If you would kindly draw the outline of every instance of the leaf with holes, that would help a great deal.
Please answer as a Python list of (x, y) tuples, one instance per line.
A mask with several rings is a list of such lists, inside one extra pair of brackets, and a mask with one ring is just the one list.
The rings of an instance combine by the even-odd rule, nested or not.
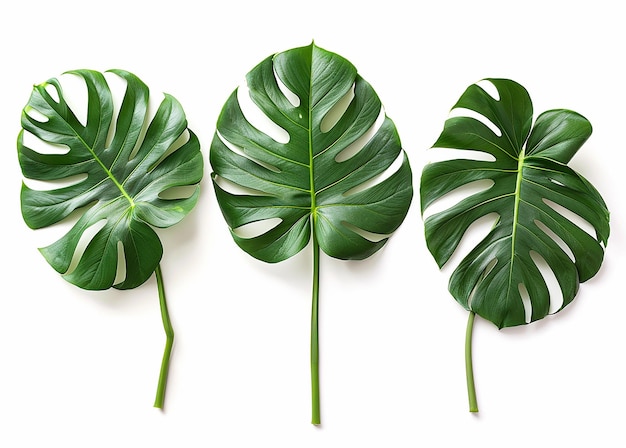
[[(225, 104), (219, 117), (210, 153), (216, 195), (226, 221), (237, 244), (250, 255), (267, 262), (278, 262), (293, 256), (312, 241), (314, 259), (311, 368), (313, 397), (313, 424), (320, 424), (319, 403), (317, 331), (317, 314), (320, 249), (331, 257), (343, 259), (364, 259), (380, 249), (405, 218), (412, 198), (411, 170), (393, 123), (383, 112), (380, 100), (370, 85), (360, 77), (352, 64), (342, 57), (311, 44), (270, 56), (249, 72), (246, 79), (249, 96), (262, 119), (256, 118), (246, 104), (245, 88), (235, 90)], [(259, 234), (244, 233), (251, 225), (266, 225)]]
[[(471, 224), (490, 214), (498, 215), (494, 226), (460, 263), (451, 275), (449, 289), (454, 298), (471, 313), (468, 328), (468, 384), (470, 388), (471, 410), (477, 411), (471, 373), (470, 337), (475, 313), (502, 328), (524, 324), (543, 318), (551, 312), (551, 297), (544, 275), (556, 277), (562, 296), (554, 312), (564, 308), (574, 299), (580, 283), (590, 279), (600, 268), (609, 234), (609, 213), (600, 193), (584, 178), (566, 165), (591, 134), (591, 126), (587, 119), (570, 110), (551, 110), (539, 115), (533, 126), (532, 119), (533, 110), (529, 95), (522, 86), (510, 80), (487, 79), (498, 91), (493, 97), (478, 85), (470, 85), (453, 108), (472, 112), (448, 119), (434, 147), (476, 151), (489, 155), (492, 160), (450, 160), (428, 164), (423, 171), (421, 181), (421, 201), (422, 213), (437, 200), (475, 181), (489, 181), (490, 186), (425, 219), (425, 235), (428, 248), (441, 268), (450, 258)], [(584, 220), (593, 228), (596, 235), (591, 235), (582, 229)]]
[[(196, 204), (203, 171), (203, 162), (197, 137), (189, 130), (182, 107), (172, 96), (166, 95), (152, 119), (148, 117), (149, 89), (133, 74), (120, 70), (110, 71), (127, 84), (116, 120), (112, 93), (102, 73), (88, 70), (77, 70), (68, 73), (82, 78), (87, 88), (87, 115), (84, 125), (67, 103), (60, 81), (55, 78), (35, 86), (22, 114), (22, 129), (18, 138), (18, 154), (23, 174), (28, 179), (50, 183), (50, 190), (35, 189), (23, 184), (21, 194), (22, 215), (28, 226), (35, 229), (51, 226), (64, 220), (74, 213), (80, 216), (71, 229), (57, 241), (39, 250), (51, 266), (70, 282), (84, 289), (101, 290), (109, 288), (128, 289), (139, 286), (156, 272), (162, 311), (168, 340), (155, 407), (161, 407), (173, 334), (168, 318), (159, 265), (162, 255), (162, 245), (153, 227), (165, 228), (178, 223)], [(25, 136), (50, 144), (56, 151), (42, 152), (28, 146)], [(193, 193), (172, 198), (166, 193), (178, 187), (192, 187)], [(96, 228), (96, 232), (88, 243), (80, 240), (89, 230)], [(55, 187), (54, 182), (70, 180), (69, 185)]]

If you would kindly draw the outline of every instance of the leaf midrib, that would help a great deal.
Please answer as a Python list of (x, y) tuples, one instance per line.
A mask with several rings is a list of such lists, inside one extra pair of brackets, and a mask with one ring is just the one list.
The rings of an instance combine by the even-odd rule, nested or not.
[(314, 106), (310, 102), (313, 97), (313, 51), (311, 51), (311, 61), (310, 65), (311, 69), (311, 73), (309, 79), (308, 125), (308, 129), (309, 161), (310, 196), (311, 200), (311, 214), (314, 225), (317, 218), (316, 209), (316, 194), (314, 182), (314, 167), (313, 140), (313, 135), (312, 131), (313, 127), (313, 110)]
[(523, 170), (525, 158), (525, 151), (523, 147), (519, 153), (516, 180), (516, 186), (514, 194), (514, 206), (511, 236), (511, 249), (509, 273), (509, 280), (507, 297), (510, 292), (512, 287), (513, 273), (516, 254), (516, 238), (519, 216), (519, 209), (521, 201), (521, 189), (523, 177)]
[[(63, 120), (69, 127), (74, 135), (78, 140), (85, 148), (89, 152), (93, 158), (102, 169), (106, 175), (114, 184), (119, 190), (123, 197), (127, 199), (131, 207), (136, 206), (131, 196), (125, 191), (124, 187), (120, 184), (112, 173), (97, 155), (95, 151), (82, 137), (73, 126), (72, 126), (65, 120)], [(98, 134), (100, 133), (101, 129), (98, 129)]]
[(121, 192), (122, 196), (126, 198), (129, 202), (131, 207), (136, 206), (132, 198), (125, 190), (123, 186), (117, 180), (110, 170), (106, 166), (96, 154), (94, 150), (77, 134), (77, 136), (93, 157), (100, 166), (107, 176)]

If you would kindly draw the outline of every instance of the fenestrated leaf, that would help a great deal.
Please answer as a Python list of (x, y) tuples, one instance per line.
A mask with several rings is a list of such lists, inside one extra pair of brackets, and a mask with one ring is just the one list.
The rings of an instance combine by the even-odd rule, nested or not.
[[(411, 170), (393, 122), (383, 113), (381, 103), (371, 86), (358, 75), (354, 66), (344, 58), (311, 44), (268, 57), (246, 75), (251, 100), (272, 124), (288, 134), (287, 142), (273, 137), (253, 125), (245, 116), (236, 90), (226, 102), (219, 117), (210, 155), (216, 196), (236, 244), (253, 256), (267, 262), (279, 262), (299, 253), (311, 240), (313, 248), (313, 291), (311, 328), (312, 424), (320, 424), (318, 357), (319, 248), (330, 256), (342, 259), (364, 259), (380, 249), (405, 218), (412, 198)], [(257, 235), (244, 235), (241, 230), (257, 223), (272, 224)], [(394, 170), (396, 159), (400, 168)]]
[[(50, 265), (69, 281), (84, 289), (132, 288), (142, 284), (155, 272), (162, 255), (162, 245), (152, 226), (164, 228), (177, 223), (192, 209), (197, 201), (203, 165), (198, 139), (187, 127), (185, 115), (179, 102), (170, 95), (165, 96), (152, 120), (148, 122), (149, 91), (145, 84), (132, 74), (121, 70), (110, 71), (127, 82), (125, 93), (115, 124), (112, 94), (102, 73), (88, 70), (78, 70), (69, 72), (82, 78), (87, 88), (87, 123), (82, 124), (67, 104), (59, 80), (53, 79), (35, 86), (22, 115), (22, 128), (18, 140), (18, 155), (24, 177), (44, 181), (64, 180), (82, 174), (85, 178), (69, 186), (42, 191), (23, 185), (21, 196), (22, 211), (25, 222), (33, 229), (50, 226), (61, 221), (75, 211), (80, 210), (80, 217), (74, 226), (57, 241), (40, 250)], [(47, 143), (67, 148), (67, 152), (50, 154), (36, 151), (26, 146), (23, 139), (25, 131)], [(104, 225), (89, 242), (76, 267), (68, 271), (81, 237), (88, 228), (105, 220)], [(172, 187), (195, 186), (194, 192), (187, 197), (176, 199), (162, 199), (161, 194)], [(117, 270), (119, 242), (123, 248), (126, 275), (123, 281), (113, 286)], [(107, 145), (107, 137), (112, 126), (116, 128), (111, 141)], [(187, 141), (179, 147), (181, 136), (187, 131), (189, 135)], [(52, 96), (48, 89), (52, 89), (57, 93)]]
[[(575, 112), (567, 110), (551, 110), (540, 115), (532, 126), (532, 104), (527, 91), (514, 81), (500, 79), (489, 79), (498, 91), (499, 99), (495, 99), (478, 85), (471, 85), (453, 108), (468, 109), (482, 115), (500, 131), (495, 132), (479, 119), (467, 116), (449, 118), (434, 147), (469, 150), (487, 153), (494, 157), (494, 161), (468, 160), (450, 160), (429, 164), (424, 168), (421, 180), (421, 200), (422, 212), (443, 196), (473, 181), (490, 180), (494, 185), (464, 199), (455, 205), (425, 219), (425, 230), (428, 247), (440, 267), (445, 264), (456, 249), (469, 226), (480, 218), (493, 213), (498, 214), (497, 222), (486, 237), (461, 261), (450, 277), (449, 290), (461, 305), (501, 327), (513, 326), (528, 323), (520, 287), (528, 292), (531, 306), (530, 321), (541, 319), (550, 312), (550, 294), (544, 279), (532, 256), (536, 254), (545, 261), (557, 279), (563, 298), (560, 310), (574, 299), (580, 283), (594, 276), (600, 268), (609, 234), (609, 213), (601, 196), (587, 180), (566, 165), (592, 133), (589, 121)], [(591, 225), (596, 231), (592, 236), (562, 213), (561, 206)], [(574, 256), (573, 261), (562, 246), (566, 245)]]
[[(321, 249), (330, 256), (342, 259), (360, 259), (368, 257), (386, 243), (388, 235), (395, 231), (405, 217), (412, 198), (411, 171), (393, 122), (385, 116), (379, 126), (377, 120), (381, 114), (381, 102), (371, 86), (358, 75), (354, 66), (342, 57), (311, 44), (268, 57), (251, 71), (246, 77), (251, 99), (270, 120), (288, 133), (289, 141), (282, 144), (255, 127), (244, 116), (235, 91), (226, 102), (219, 118), (210, 156), (216, 193), (220, 207), (238, 245), (252, 256), (268, 262), (279, 262), (299, 252), (310, 241), (312, 228)], [(279, 223), (265, 233), (250, 238), (238, 235), (237, 229), (249, 224), (274, 218)], [(323, 129), (322, 121), (351, 90), (354, 96), (345, 112), (331, 129)], [(385, 172), (399, 156), (404, 158), (401, 166), (391, 176), (360, 191), (355, 189)], [(375, 131), (360, 150), (344, 161), (341, 153), (375, 127)], [(221, 178), (247, 189), (250, 193), (231, 192), (222, 187)], [(279, 82), (298, 97), (299, 103), (294, 105), (282, 90)], [(380, 237), (365, 238), (370, 233)]]

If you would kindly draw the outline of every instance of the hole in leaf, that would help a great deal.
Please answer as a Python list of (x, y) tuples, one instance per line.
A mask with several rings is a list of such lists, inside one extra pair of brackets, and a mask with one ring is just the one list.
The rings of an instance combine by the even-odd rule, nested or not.
[(184, 199), (191, 197), (196, 190), (197, 187), (194, 185), (186, 185), (184, 186), (178, 186), (169, 188), (159, 193), (158, 197), (165, 200)]
[(518, 284), (518, 288), (524, 308), (525, 312), (525, 322), (530, 324), (532, 317), (532, 307), (531, 300), (530, 296), (526, 287), (523, 283)]
[(110, 148), (112, 142), (114, 138), (116, 130), (116, 124), (117, 120), (113, 119), (109, 128), (109, 129), (105, 143), (105, 148)]
[(490, 213), (474, 221), (467, 229), (461, 239), (456, 249), (446, 264), (443, 266), (442, 271), (451, 273), (452, 271), (478, 243), (484, 239), (492, 229), (494, 225), (499, 219), (499, 214), (495, 213)]
[(80, 123), (84, 126), (86, 126), (88, 113), (88, 91), (84, 80), (81, 76), (70, 73), (66, 73), (57, 78), (62, 88), (62, 92), (64, 100), (68, 107), (74, 114)]
[(458, 159), (491, 162), (495, 162), (496, 158), (491, 154), (486, 152), (462, 149), (444, 148), (437, 147), (428, 149), (429, 163)]
[(354, 98), (354, 83), (343, 97), (338, 100), (326, 114), (323, 118), (320, 124), (320, 131), (323, 133), (330, 131), (338, 122), (344, 114)]
[(59, 221), (47, 227), (42, 228), (33, 233), (33, 237), (35, 238), (37, 247), (45, 247), (62, 238), (66, 233), (70, 231), (83, 215), (92, 207), (96, 204), (96, 200), (84, 206), (73, 210), (70, 214)]
[(23, 131), (23, 139), (22, 141), (25, 147), (29, 148), (36, 152), (40, 154), (49, 155), (63, 155), (69, 153), (70, 149), (67, 145), (50, 143), (42, 140), (28, 131)]
[(117, 264), (116, 275), (113, 284), (116, 285), (123, 282), (126, 278), (126, 262), (124, 248), (122, 241), (118, 241), (117, 246)]
[(213, 179), (217, 185), (225, 191), (229, 193), (234, 195), (263, 196), (269, 196), (268, 194), (262, 191), (242, 186), (223, 177), (215, 175)]
[[(160, 104), (164, 101), (165, 97), (162, 93), (161, 95), (150, 95), (148, 99), (148, 103), (144, 119), (141, 130), (137, 139), (135, 146), (131, 152), (129, 160), (133, 159), (139, 151), (144, 141), (149, 127), (157, 112)], [(121, 99), (120, 104), (121, 106)]]
[(382, 234), (370, 232), (354, 225), (351, 223), (344, 221), (341, 223), (347, 228), (370, 242), (377, 243), (384, 240), (389, 238), (391, 236), (388, 234)]
[(87, 179), (88, 175), (85, 173), (72, 176), (61, 179), (53, 180), (47, 180), (43, 181), (41, 180), (24, 178), (23, 180), (26, 185), (30, 188), (34, 190), (41, 191), (47, 191), (54, 190), (71, 186), (79, 184)]
[(498, 258), (494, 258), (487, 266), (484, 271), (482, 275), (482, 278), (486, 277), (490, 272), (494, 269), (498, 262)]
[(119, 113), (127, 87), (127, 82), (121, 77), (110, 72), (105, 72), (104, 75), (110, 89), (113, 103), (113, 114), (106, 141), (105, 147), (109, 148), (115, 135), (117, 122), (119, 115)]
[(88, 245), (93, 239), (97, 233), (105, 227), (107, 220), (105, 219), (101, 219), (86, 229), (82, 234), (77, 245), (68, 269), (65, 274), (71, 274), (75, 270), (85, 251)]
[(49, 121), (49, 118), (40, 112), (36, 109), (30, 106), (27, 106), (24, 110), (27, 115), (36, 121), (40, 123), (45, 123)]
[(496, 86), (490, 81), (486, 79), (484, 79), (476, 83), (474, 83), (482, 89), (496, 101), (500, 101), (500, 97), (499, 92)]
[(239, 227), (232, 230), (238, 237), (249, 239), (257, 237), (264, 234), (273, 229), (282, 223), (282, 218), (269, 218), (263, 220), (252, 222)]
[(564, 184), (560, 182), (559, 181), (552, 178), (548, 179), (553, 183), (559, 186), (564, 186)]
[(541, 255), (534, 251), (530, 251), (531, 258), (541, 273), (547, 286), (550, 297), (550, 302), (549, 313), (552, 314), (560, 310), (563, 304), (563, 294), (557, 279), (553, 271), (549, 265)]
[(190, 135), (188, 129), (185, 129), (181, 134), (172, 144), (161, 156), (150, 168), (150, 171), (152, 171), (170, 155), (180, 148), (189, 141)]
[(237, 98), (242, 112), (246, 120), (257, 129), (279, 143), (285, 144), (289, 143), (290, 137), (287, 131), (273, 122), (270, 118), (266, 116), (252, 100), (247, 85), (242, 85), (237, 90)]
[(553, 240), (567, 255), (574, 263), (575, 261), (575, 257), (573, 253), (569, 247), (560, 237), (544, 224), (540, 221), (536, 220), (534, 222), (537, 227), (541, 230)]
[(424, 212), (424, 219), (437, 213), (441, 212), (450, 208), (467, 198), (475, 194), (483, 192), (491, 188), (496, 183), (490, 179), (484, 179), (482, 180), (472, 181), (447, 193), (439, 198), (428, 207)]
[(282, 81), (274, 70), (274, 75), (278, 86), (280, 90), (286, 98), (292, 105), (292, 106), (296, 107), (300, 106), (301, 102), (300, 98), (287, 87)]
[(550, 200), (544, 198), (543, 202), (551, 208), (562, 216), (567, 219), (594, 238), (596, 234), (595, 229), (590, 223), (583, 218), (577, 214), (566, 208)]
[(385, 111), (381, 108), (379, 115), (374, 123), (363, 135), (350, 144), (336, 155), (335, 161), (339, 163), (346, 161), (355, 156), (371, 139), (378, 131), (386, 119)]
[(449, 118), (462, 117), (466, 117), (474, 119), (480, 122), (489, 128), (496, 136), (501, 137), (502, 133), (500, 129), (491, 121), (483, 115), (475, 111), (469, 109), (461, 108), (455, 108), (449, 113)]
[(372, 178), (367, 181), (352, 188), (344, 193), (344, 196), (347, 196), (358, 193), (379, 184), (383, 182), (391, 176), (400, 169), (404, 160), (404, 152), (400, 152), (400, 153), (396, 159), (388, 168), (378, 175)]
[(270, 164), (263, 161), (258, 160), (249, 156), (243, 149), (233, 144), (227, 140), (216, 130), (218, 136), (224, 145), (230, 149), (233, 152), (275, 173), (280, 173), (281, 171), (280, 169)]
[(56, 103), (60, 103), (60, 98), (57, 90), (55, 86), (51, 84), (45, 83), (44, 84), (44, 88), (45, 90)]
[(468, 298), (468, 305), (471, 310), (472, 301), (478, 287), (484, 279), (488, 276), (490, 272), (494, 269), (498, 262), (497, 258), (490, 261), (483, 271), (478, 281), (474, 287)]

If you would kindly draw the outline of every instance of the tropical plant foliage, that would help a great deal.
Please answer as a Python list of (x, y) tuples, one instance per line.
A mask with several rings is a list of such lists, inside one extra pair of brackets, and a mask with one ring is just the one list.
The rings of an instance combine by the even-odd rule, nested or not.
[[(450, 259), (470, 225), (486, 215), (495, 214), (497, 219), (492, 229), (464, 258), (451, 275), (449, 289), (454, 298), (469, 311), (491, 321), (500, 328), (519, 325), (543, 318), (550, 312), (550, 291), (538, 265), (546, 264), (557, 279), (562, 295), (562, 302), (556, 311), (568, 305), (575, 297), (580, 283), (590, 279), (600, 268), (609, 234), (609, 212), (600, 194), (585, 178), (566, 165), (592, 133), (591, 125), (582, 115), (569, 110), (550, 110), (539, 115), (533, 125), (533, 107), (527, 91), (520, 84), (504, 79), (488, 79), (497, 90), (498, 98), (493, 97), (477, 84), (470, 86), (453, 108), (469, 110), (480, 116), (457, 116), (448, 119), (434, 147), (475, 151), (490, 155), (492, 160), (455, 159), (429, 164), (424, 168), (421, 180), (421, 202), (422, 212), (444, 196), (475, 181), (490, 181), (490, 186), (425, 219), (425, 234), (428, 247), (440, 267)], [(584, 232), (583, 220), (595, 229), (595, 235)]]
[[(312, 329), (313, 423), (319, 423), (319, 404), (317, 400), (317, 293), (319, 250), (339, 259), (364, 259), (380, 249), (406, 216), (412, 197), (411, 170), (393, 122), (385, 116), (379, 98), (350, 62), (340, 56), (311, 44), (268, 57), (249, 72), (246, 78), (250, 98), (269, 120), (288, 134), (286, 141), (279, 141), (251, 123), (244, 113), (238, 97), (242, 92), (235, 90), (226, 102), (219, 117), (210, 155), (216, 195), (226, 221), (237, 244), (252, 256), (267, 262), (278, 262), (294, 256), (312, 241), (314, 256), (314, 287)], [(271, 223), (270, 228), (257, 235), (242, 235), (241, 228), (259, 222)], [(389, 170), (397, 159), (399, 167), (388, 176)]]
[[(62, 221), (73, 213), (78, 214), (78, 220), (68, 232), (57, 241), (40, 250), (50, 265), (68, 281), (84, 289), (99, 290), (110, 288), (127, 289), (141, 285), (156, 271), (158, 275), (162, 307), (167, 315), (162, 287), (159, 266), (163, 251), (161, 243), (153, 227), (168, 227), (179, 222), (196, 204), (203, 171), (203, 161), (197, 137), (187, 129), (187, 122), (181, 105), (171, 95), (166, 95), (153, 118), (149, 120), (149, 91), (146, 85), (131, 73), (120, 70), (110, 71), (126, 81), (126, 89), (115, 121), (112, 95), (103, 73), (89, 70), (77, 70), (70, 73), (83, 79), (87, 90), (87, 117), (84, 125), (69, 106), (59, 81), (55, 78), (35, 86), (22, 114), (22, 129), (18, 138), (18, 157), (25, 178), (49, 182), (52, 188), (46, 190), (33, 189), (23, 184), (21, 194), (22, 215), (28, 226), (35, 229), (51, 226)], [(27, 147), (24, 137), (26, 132), (58, 149), (49, 153)], [(163, 195), (173, 187), (195, 186), (192, 193), (186, 197), (171, 198)], [(85, 247), (80, 249), (81, 238), (92, 226), (101, 226)], [(55, 187), (53, 181), (73, 181), (67, 186)], [(118, 266), (118, 260), (122, 260), (122, 270)], [(168, 342), (174, 336), (168, 332)]]
[[(116, 124), (113, 123), (113, 99), (103, 74), (93, 71), (79, 70), (72, 72), (85, 80), (88, 93), (87, 124), (81, 123), (66, 102), (58, 80), (52, 79), (35, 87), (22, 115), (22, 128), (18, 141), (18, 155), (24, 176), (31, 179), (51, 181), (82, 175), (87, 176), (73, 185), (47, 191), (35, 190), (23, 185), (21, 197), (23, 218), (31, 228), (43, 228), (59, 222), (81, 207), (87, 207), (74, 227), (63, 238), (40, 250), (50, 265), (69, 281), (84, 289), (133, 288), (145, 282), (154, 272), (162, 256), (162, 245), (152, 227), (168, 227), (180, 221), (195, 205), (199, 192), (199, 186), (189, 198), (163, 200), (160, 194), (172, 187), (197, 184), (202, 177), (203, 165), (197, 137), (190, 131), (188, 141), (174, 152), (167, 154), (188, 126), (181, 105), (171, 96), (167, 94), (143, 136), (148, 110), (149, 91), (145, 84), (132, 74), (119, 70), (111, 71), (127, 81), (127, 88)], [(26, 147), (23, 142), (24, 130), (46, 142), (68, 148), (67, 153), (43, 154)], [(67, 272), (84, 230), (104, 220), (106, 224), (92, 239), (75, 268)], [(118, 255), (118, 241), (123, 245), (126, 277), (115, 285)], [(44, 122), (32, 116), (31, 109), (46, 117)], [(115, 125), (112, 141), (107, 141), (110, 128)], [(57, 99), (46, 89), (51, 85), (56, 92)]]

